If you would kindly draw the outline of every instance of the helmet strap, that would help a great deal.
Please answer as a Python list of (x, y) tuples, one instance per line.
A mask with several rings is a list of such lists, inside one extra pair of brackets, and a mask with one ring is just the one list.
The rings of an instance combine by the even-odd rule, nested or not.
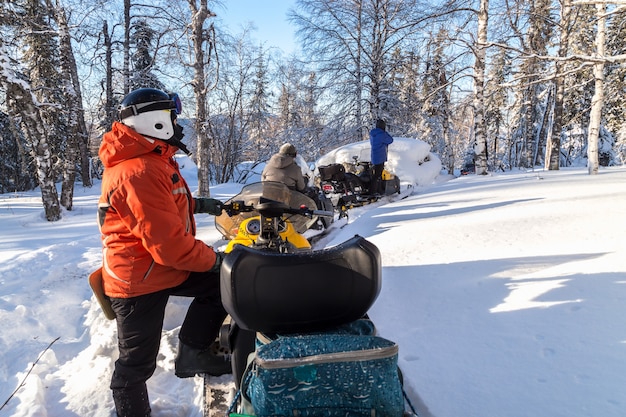
[(182, 141), (182, 139), (184, 135), (182, 132), (183, 130), (182, 126), (176, 125), (174, 125), (174, 135), (169, 139), (164, 142), (174, 145), (184, 152), (190, 157), (191, 153), (186, 146)]
[(191, 153), (186, 146), (182, 141), (184, 136), (183, 131), (183, 127), (176, 123), (175, 121), (177, 117), (175, 111), (171, 111), (171, 116), (172, 124), (174, 132), (173, 136), (165, 142), (173, 145), (177, 147), (184, 152), (190, 157)]

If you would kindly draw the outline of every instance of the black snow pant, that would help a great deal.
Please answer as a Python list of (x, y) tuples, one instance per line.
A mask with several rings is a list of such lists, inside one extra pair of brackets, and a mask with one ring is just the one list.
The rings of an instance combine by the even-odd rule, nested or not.
[(204, 349), (209, 347), (215, 339), (227, 314), (221, 303), (219, 273), (201, 272), (192, 272), (186, 281), (179, 286), (154, 293), (130, 298), (111, 298), (112, 307), (116, 315), (118, 338), (119, 357), (116, 362), (110, 386), (112, 391), (118, 417), (140, 417), (150, 416), (150, 408), (146, 385), (146, 381), (152, 376), (156, 368), (156, 361), (159, 349), (166, 305), (170, 295), (194, 297), (189, 307), (179, 333), (181, 342), (194, 348)]
[(370, 184), (370, 194), (384, 194), (384, 190), (382, 190), (382, 175), (384, 168), (384, 163), (380, 163), (382, 164), (377, 164), (373, 165), (373, 169), (372, 178)]

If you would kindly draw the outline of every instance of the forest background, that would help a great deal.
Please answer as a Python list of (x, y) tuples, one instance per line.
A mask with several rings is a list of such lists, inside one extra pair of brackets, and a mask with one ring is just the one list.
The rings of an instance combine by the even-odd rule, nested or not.
[(0, 0), (0, 194), (40, 188), (46, 218), (50, 221), (61, 219), (62, 207), (71, 211), (74, 185), (90, 186), (93, 178), (101, 173), (96, 153), (101, 135), (111, 127), (120, 100), (133, 88), (153, 87), (180, 94), (185, 107), (181, 119), (198, 171), (198, 195), (210, 196), (210, 184), (246, 181), (246, 172), (235, 169), (243, 163), (262, 163), (285, 141), (293, 143), (306, 160), (315, 160), (334, 147), (364, 139), (376, 118), (386, 119), (391, 135), (425, 140), (440, 157), (447, 173), (455, 173), (461, 166), (471, 167), (477, 175), (499, 170), (542, 167), (548, 169), (585, 164), (593, 175), (601, 165), (623, 164), (626, 157), (626, 63), (626, 1), (548, 0), (513, 1), (509, 0), (296, 0), (287, 17), (295, 27), (300, 48), (289, 55), (256, 41), (251, 26), (232, 34), (218, 16), (229, 3), (205, 0), (114, 0), (85, 2), (74, 0)]

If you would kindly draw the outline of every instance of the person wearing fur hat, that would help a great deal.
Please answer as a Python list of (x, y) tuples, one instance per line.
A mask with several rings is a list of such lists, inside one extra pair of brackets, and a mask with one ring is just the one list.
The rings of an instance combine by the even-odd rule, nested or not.
[(280, 147), (279, 152), (273, 155), (267, 163), (262, 172), (261, 177), (262, 181), (274, 181), (283, 183), (291, 189), (302, 192), (306, 189), (306, 185), (302, 171), (295, 161), (297, 153), (296, 148), (290, 143), (285, 143)]

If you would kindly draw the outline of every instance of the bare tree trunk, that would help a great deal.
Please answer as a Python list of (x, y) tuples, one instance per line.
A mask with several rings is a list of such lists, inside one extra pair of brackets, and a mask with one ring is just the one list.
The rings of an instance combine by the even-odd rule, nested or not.
[(544, 164), (546, 162), (540, 160), (541, 157), (545, 157), (548, 139), (551, 115), (554, 104), (554, 98), (553, 88), (549, 87), (548, 95), (545, 100), (545, 104), (543, 107), (543, 114), (541, 117), (541, 122), (540, 126), (537, 130), (536, 135), (535, 151), (533, 157), (533, 166)]
[(114, 121), (117, 116), (113, 96), (113, 70), (112, 66), (113, 46), (110, 33), (109, 34), (107, 21), (104, 21), (102, 31), (104, 40), (103, 45), (105, 49), (105, 60), (106, 64), (105, 77), (105, 118), (104, 125), (100, 126), (106, 131), (110, 130)]
[(443, 119), (442, 123), (443, 137), (445, 145), (445, 151), (447, 163), (447, 169), (450, 174), (454, 174), (455, 160), (454, 146), (450, 133), (450, 125), (449, 120), (447, 114)]
[[(604, 63), (600, 60), (594, 64), (594, 69), (595, 89), (591, 105), (588, 138), (588, 150), (587, 154), (588, 158), (588, 171), (590, 175), (598, 174), (599, 167), (598, 156), (598, 145), (604, 97), (603, 85), (604, 81)], [(597, 16), (597, 27), (595, 44), (596, 50), (596, 55), (599, 59), (604, 57), (605, 51), (606, 4), (601, 2), (596, 4)]]
[[(560, 164), (561, 133), (563, 124), (564, 102), (565, 85), (563, 75), (565, 64), (563, 60), (557, 60), (555, 64), (555, 77), (554, 81), (555, 91), (555, 96), (553, 120), (551, 132), (551, 138), (547, 141), (546, 156), (546, 162), (548, 170), (559, 170)], [(571, 0), (562, 0), (560, 24), (560, 42), (558, 56), (562, 58), (567, 57), (569, 40), (571, 12)]]
[(474, 99), (473, 103), (474, 113), (474, 143), (475, 173), (478, 175), (486, 175), (488, 162), (486, 130), (484, 112), (484, 95), (485, 67), (487, 40), (488, 16), (489, 0), (481, 0), (478, 16), (478, 24), (477, 41), (475, 53), (474, 76)]
[(130, 34), (131, 18), (130, 14), (131, 4), (131, 0), (124, 0), (124, 30), (123, 53), (123, 68), (122, 72), (123, 76), (123, 81), (124, 95), (127, 95), (130, 91)]
[(204, 31), (204, 24), (207, 18), (215, 16), (208, 8), (207, 4), (207, 0), (201, 0), (199, 5), (196, 4), (196, 0), (188, 0), (189, 5), (192, 13), (191, 20), (191, 26), (192, 40), (194, 48), (194, 78), (192, 82), (195, 98), (196, 111), (195, 128), (197, 138), (196, 163), (198, 170), (198, 195), (206, 197), (210, 196), (210, 186), (209, 182), (210, 176), (209, 164), (210, 160), (210, 141), (208, 135), (208, 120), (206, 100), (206, 96), (208, 88), (205, 79), (205, 55), (203, 47), (205, 41), (209, 41), (209, 61), (214, 45), (214, 31)]
[(84, 186), (91, 186), (90, 172), (87, 143), (87, 129), (85, 124), (81, 90), (76, 63), (71, 45), (71, 39), (64, 9), (56, 2), (55, 17), (59, 27), (60, 64), (62, 77), (64, 81), (63, 93), (68, 121), (69, 130), (67, 137), (67, 147), (63, 171), (63, 181), (60, 202), (67, 210), (71, 210), (73, 203), (73, 195), (76, 173), (76, 167), (80, 164), (81, 179)]
[(369, 127), (364, 125), (362, 109), (363, 91), (363, 69), (362, 64), (363, 44), (362, 46), (363, 38), (363, 2), (359, 0), (356, 4), (358, 9), (357, 12), (357, 18), (356, 37), (358, 45), (355, 52), (355, 99), (355, 124), (359, 129), (357, 141), (363, 140), (369, 132)]

